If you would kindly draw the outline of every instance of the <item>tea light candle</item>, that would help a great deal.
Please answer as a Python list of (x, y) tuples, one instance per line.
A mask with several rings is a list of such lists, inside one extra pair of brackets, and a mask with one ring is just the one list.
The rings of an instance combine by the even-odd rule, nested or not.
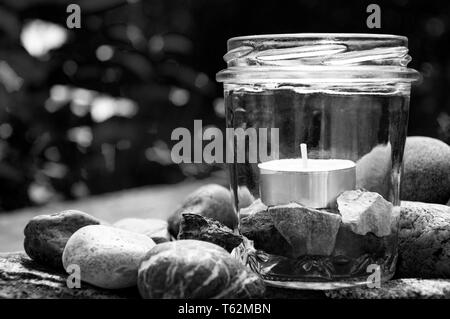
[(337, 159), (308, 159), (306, 144), (300, 144), (302, 158), (274, 160), (258, 164), (260, 171), (260, 194), (262, 202), (269, 206), (274, 205), (286, 204), (290, 202), (296, 202), (302, 205), (314, 208), (326, 208), (335, 207), (336, 203), (336, 199), (343, 191), (355, 189), (356, 180), (356, 167), (355, 162), (349, 160)]

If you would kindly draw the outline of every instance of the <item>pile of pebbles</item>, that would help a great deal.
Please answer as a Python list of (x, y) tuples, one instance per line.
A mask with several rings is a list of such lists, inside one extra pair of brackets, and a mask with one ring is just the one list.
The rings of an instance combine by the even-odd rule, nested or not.
[(40, 264), (53, 269), (65, 269), (70, 275), (74, 269), (80, 269), (80, 280), (101, 288), (118, 289), (137, 287), (142, 298), (258, 298), (264, 296), (265, 288), (264, 281), (236, 259), (232, 257), (228, 251), (220, 246), (206, 241), (189, 239), (177, 240), (168, 232), (178, 226), (182, 218), (181, 213), (187, 211), (212, 216), (219, 219), (218, 223), (222, 226), (222, 222), (233, 227), (237, 221), (231, 202), (230, 192), (224, 187), (217, 185), (207, 185), (202, 187), (188, 197), (178, 211), (174, 213), (170, 224), (164, 220), (127, 218), (110, 225), (84, 212), (72, 210), (50, 215), (41, 215), (30, 220), (25, 229), (24, 248), (29, 257)]

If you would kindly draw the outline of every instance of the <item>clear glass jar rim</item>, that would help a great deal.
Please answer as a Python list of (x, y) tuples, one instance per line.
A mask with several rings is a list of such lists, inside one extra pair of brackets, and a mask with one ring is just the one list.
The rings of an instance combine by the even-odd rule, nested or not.
[(216, 76), (217, 81), (229, 83), (259, 83), (283, 81), (300, 82), (331, 82), (335, 83), (344, 82), (414, 82), (420, 79), (420, 72), (410, 68), (386, 66), (350, 67), (309, 66), (303, 66), (301, 67), (231, 67), (218, 72)]
[(267, 38), (268, 39), (274, 39), (274, 40), (286, 38), (293, 39), (315, 39), (319, 40), (328, 39), (351, 38), (357, 40), (365, 39), (382, 40), (396, 40), (403, 41), (407, 43), (408, 39), (404, 36), (395, 35), (391, 34), (382, 34), (360, 33), (287, 33), (285, 34), (271, 34), (251, 35), (239, 36), (233, 37), (228, 40), (228, 43), (239, 41), (254, 40)]
[(408, 54), (408, 39), (403, 36), (388, 34), (338, 33), (294, 33), (292, 34), (275, 34), (242, 36), (234, 37), (228, 40), (228, 51), (224, 58), (228, 65), (228, 68), (219, 72), (216, 77), (219, 82), (266, 82), (278, 79), (282, 80), (301, 81), (310, 80), (323, 82), (330, 81), (362, 81), (366, 82), (389, 81), (412, 82), (420, 79), (420, 75), (416, 70), (405, 67), (411, 58)]

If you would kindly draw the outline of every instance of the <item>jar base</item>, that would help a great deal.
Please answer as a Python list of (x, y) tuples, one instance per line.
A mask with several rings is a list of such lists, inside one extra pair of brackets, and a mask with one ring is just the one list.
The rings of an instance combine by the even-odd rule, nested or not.
[[(253, 242), (247, 239), (242, 244), (234, 249), (232, 254), (245, 265), (261, 276), (265, 281), (267, 285), (280, 288), (296, 289), (301, 290), (329, 290), (361, 286), (366, 285), (376, 285), (387, 281), (393, 277), (395, 272), (395, 267), (398, 255), (396, 251), (383, 251), (382, 256), (376, 256), (368, 254), (361, 255), (357, 258), (343, 260), (325, 256), (305, 256), (295, 259), (269, 254), (260, 250), (254, 249)], [(379, 283), (374, 281), (379, 280)], [(379, 272), (377, 275), (375, 271)]]

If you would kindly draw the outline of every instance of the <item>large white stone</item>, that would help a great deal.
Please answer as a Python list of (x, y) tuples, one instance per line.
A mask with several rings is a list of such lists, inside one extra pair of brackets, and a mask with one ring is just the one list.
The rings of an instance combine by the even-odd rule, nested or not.
[(393, 211), (393, 205), (379, 194), (374, 192), (370, 192), (361, 190), (344, 191), (337, 199), (338, 209), (344, 224), (348, 225), (353, 232), (360, 235), (364, 235), (370, 232), (379, 237), (388, 236), (391, 232), (391, 226), (395, 218)]

